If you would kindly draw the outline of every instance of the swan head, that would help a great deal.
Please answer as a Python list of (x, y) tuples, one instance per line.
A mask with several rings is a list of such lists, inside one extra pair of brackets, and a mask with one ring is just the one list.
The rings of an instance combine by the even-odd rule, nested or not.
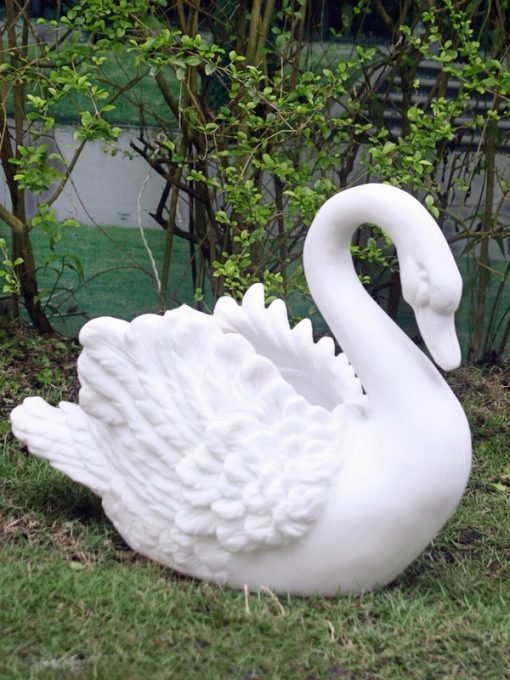
[(444, 370), (452, 370), (461, 364), (461, 351), (455, 327), (455, 313), (460, 303), (462, 292), (462, 280), (452, 255), (442, 261), (434, 262), (432, 267), (428, 267), (423, 263), (416, 260), (407, 261), (401, 269), (403, 296), (413, 309), (421, 336), (436, 364)]

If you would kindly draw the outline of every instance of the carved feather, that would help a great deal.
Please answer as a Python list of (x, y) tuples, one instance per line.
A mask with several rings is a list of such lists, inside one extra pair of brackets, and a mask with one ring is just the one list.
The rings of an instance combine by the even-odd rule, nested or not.
[[(101, 495), (108, 515), (133, 547), (157, 559), (170, 559), (176, 568), (203, 576), (218, 575), (229, 553), (285, 545), (301, 537), (317, 518), (328, 497), (328, 489), (344, 460), (342, 444), (360, 416), (364, 397), (357, 378), (343, 357), (335, 357), (332, 341), (313, 342), (310, 327), (303, 322), (291, 331), (283, 302), (265, 308), (262, 286), (256, 285), (249, 290), (240, 306), (225, 297), (218, 303), (214, 315), (207, 316), (184, 306), (163, 316), (143, 315), (131, 323), (109, 318), (94, 319), (83, 328), (80, 338), (84, 348), (79, 360), (80, 407), (63, 403), (56, 409), (28, 399), (12, 415), (14, 433), (35, 453)], [(308, 371), (324, 386), (318, 404), (299, 394), (299, 385)]]

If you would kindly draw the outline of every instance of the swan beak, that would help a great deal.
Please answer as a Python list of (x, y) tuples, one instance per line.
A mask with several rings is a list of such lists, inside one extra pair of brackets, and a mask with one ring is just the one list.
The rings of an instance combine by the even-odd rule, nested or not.
[(457, 368), (461, 362), (461, 351), (455, 328), (454, 314), (440, 314), (429, 307), (422, 307), (415, 310), (416, 319), (422, 338), (426, 345), (433, 359), (438, 366), (446, 371)]

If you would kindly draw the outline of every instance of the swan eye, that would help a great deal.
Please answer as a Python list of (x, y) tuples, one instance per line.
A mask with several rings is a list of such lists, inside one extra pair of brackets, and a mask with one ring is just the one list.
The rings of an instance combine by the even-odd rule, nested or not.
[(423, 307), (429, 304), (430, 298), (430, 283), (428, 274), (423, 265), (416, 263), (415, 280), (415, 291), (413, 304), (418, 307)]
[(413, 259), (411, 259), (401, 264), (401, 276), (403, 296), (406, 301), (415, 309), (424, 307), (429, 304), (430, 294), (430, 283), (428, 274), (424, 266), (419, 262)]
[(420, 282), (416, 288), (416, 292), (414, 298), (414, 306), (421, 307), (427, 306), (429, 303), (429, 288), (427, 284)]

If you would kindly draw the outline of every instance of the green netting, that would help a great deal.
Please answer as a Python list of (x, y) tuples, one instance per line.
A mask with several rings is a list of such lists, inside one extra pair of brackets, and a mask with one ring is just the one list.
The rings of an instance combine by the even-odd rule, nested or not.
[[(63, 230), (61, 239), (54, 252), (50, 250), (47, 236), (35, 230), (31, 233), (39, 274), (38, 278), (43, 300), (48, 306), (47, 311), (55, 328), (66, 335), (76, 335), (79, 329), (88, 319), (103, 315), (111, 315), (126, 319), (130, 319), (139, 314), (158, 311), (160, 304), (157, 281), (148, 251), (145, 246), (138, 229), (115, 227), (102, 228), (84, 226)], [(168, 309), (183, 303), (193, 304), (190, 270), (190, 253), (187, 243), (183, 240), (175, 239), (168, 290), (165, 300)], [(160, 276), (162, 255), (167, 234), (163, 230), (145, 230), (144, 236)], [(83, 271), (83, 279), (79, 276), (75, 268), (74, 256), (79, 258)], [(3, 224), (0, 228), (0, 235), (7, 239), (9, 233)], [(55, 255), (66, 256), (65, 260), (59, 258), (49, 262)]]
[[(64, 334), (74, 336), (88, 319), (103, 315), (110, 315), (129, 320), (140, 314), (159, 311), (160, 305), (157, 281), (149, 253), (138, 228), (81, 226), (62, 230), (62, 238), (54, 253), (49, 249), (48, 236), (34, 229), (32, 235), (43, 299), (48, 301), (48, 313), (55, 328)], [(165, 300), (166, 308), (174, 308), (184, 303), (193, 304), (193, 295), (190, 271), (190, 251), (187, 243), (181, 239), (175, 239), (170, 270), (169, 284)], [(463, 256), (458, 261), (465, 284), (465, 292), (456, 323), (463, 349), (466, 353), (469, 337), (469, 308), (474, 304), (471, 285), (476, 276), (476, 258)], [(156, 229), (144, 230), (144, 238), (156, 264), (159, 276), (167, 232)], [(404, 302), (400, 308), (398, 321), (410, 336), (417, 338), (418, 332), (411, 309)], [(490, 309), (507, 262), (494, 260), (491, 286), (486, 309)], [(292, 311), (297, 316), (309, 316), (309, 302), (293, 296)], [(77, 256), (83, 268), (83, 279), (72, 269), (73, 261), (72, 256)], [(510, 291), (507, 287), (502, 296), (501, 309), (510, 308)], [(318, 336), (327, 329), (321, 319), (313, 318), (314, 326)], [(62, 268), (62, 260), (48, 261), (55, 254), (68, 256), (61, 276), (56, 273)], [(209, 291), (206, 295), (206, 308), (212, 309), (213, 302)], [(0, 235), (8, 239), (9, 233), (5, 225), (0, 225)]]

